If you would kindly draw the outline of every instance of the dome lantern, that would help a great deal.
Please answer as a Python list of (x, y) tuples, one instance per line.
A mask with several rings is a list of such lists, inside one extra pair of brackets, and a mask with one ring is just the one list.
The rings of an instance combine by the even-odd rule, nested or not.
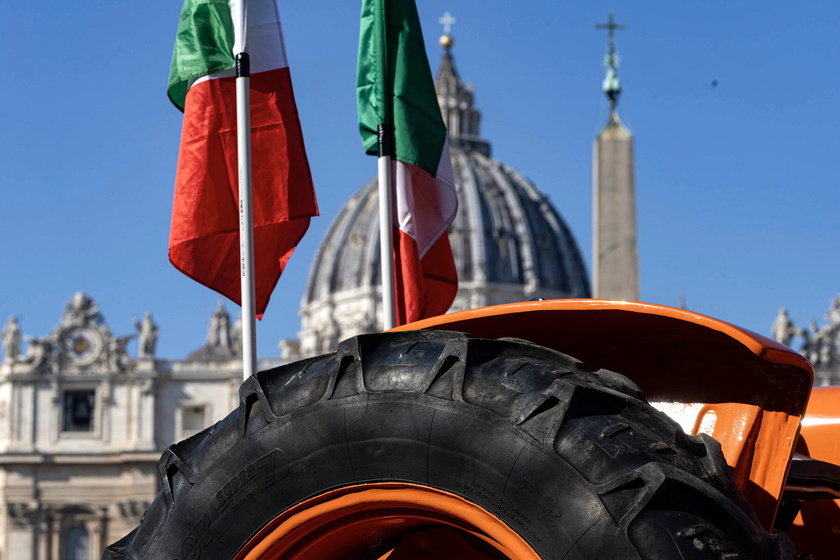
[[(452, 52), (454, 41), (447, 27), (439, 42), (444, 48), (440, 66), (434, 81), (441, 112), (449, 134), (450, 146), (478, 151), (490, 157), (490, 144), (481, 137), (479, 128), (480, 124), (481, 114), (474, 106), (474, 87), (470, 84), (465, 84), (459, 76), (455, 67)], [(454, 19), (447, 13), (440, 21), (446, 25), (454, 23)]]

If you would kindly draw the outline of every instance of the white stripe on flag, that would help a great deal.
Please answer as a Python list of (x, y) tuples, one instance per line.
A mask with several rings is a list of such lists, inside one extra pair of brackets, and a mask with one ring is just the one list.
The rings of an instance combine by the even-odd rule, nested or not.
[[(231, 8), (236, 39), (241, 32), (237, 33), (235, 4), (247, 3), (247, 42), (246, 47), (249, 53), (251, 74), (254, 74), (287, 67), (288, 65), (279, 13), (275, 0), (231, 0)], [(189, 87), (210, 79), (216, 79), (235, 76), (235, 69), (230, 69), (225, 71), (200, 77), (189, 83)], [(237, 49), (241, 47), (237, 41), (234, 46), (233, 55), (238, 54)]]
[(396, 197), (393, 219), (400, 229), (415, 240), (421, 259), (435, 242), (446, 232), (456, 213), (458, 205), (448, 139), (446, 139), (437, 171), (437, 177), (433, 178), (426, 172), (418, 167), (400, 162), (392, 162), (392, 170), (395, 181), (395, 193)]

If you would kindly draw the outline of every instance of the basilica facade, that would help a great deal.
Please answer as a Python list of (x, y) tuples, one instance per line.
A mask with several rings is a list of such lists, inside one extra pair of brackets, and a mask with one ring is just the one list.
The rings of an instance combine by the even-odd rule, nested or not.
[[(51, 332), (45, 337), (22, 336), (20, 324), (12, 317), (3, 328), (3, 359), (0, 374), (0, 559), (73, 560), (98, 558), (103, 548), (135, 527), (159, 488), (158, 462), (164, 449), (220, 420), (237, 406), (241, 369), (235, 326), (222, 306), (212, 314), (207, 342), (185, 360), (165, 360), (155, 357), (158, 329), (149, 313), (136, 324), (136, 331), (122, 336), (112, 333), (95, 301), (81, 291), (72, 297)], [(128, 355), (127, 343), (137, 338), (136, 355)], [(21, 353), (22, 341), (27, 351)]]

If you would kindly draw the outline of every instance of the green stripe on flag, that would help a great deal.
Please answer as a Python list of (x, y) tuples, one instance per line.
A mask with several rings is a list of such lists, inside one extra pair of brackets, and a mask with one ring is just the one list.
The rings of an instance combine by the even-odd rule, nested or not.
[(357, 98), (361, 136), (366, 152), (372, 155), (377, 155), (377, 129), (379, 124), (392, 125), (394, 132), (394, 157), (398, 160), (421, 168), (435, 177), (446, 137), (446, 129), (442, 119), (430, 68), (427, 57), (417, 10), (413, 0), (362, 0), (359, 55), (357, 73)]
[(190, 81), (203, 76), (235, 67), (235, 60), (232, 52), (234, 40), (230, 5), (228, 0), (186, 0), (181, 11), (171, 65), (167, 93), (173, 104), (182, 111)]

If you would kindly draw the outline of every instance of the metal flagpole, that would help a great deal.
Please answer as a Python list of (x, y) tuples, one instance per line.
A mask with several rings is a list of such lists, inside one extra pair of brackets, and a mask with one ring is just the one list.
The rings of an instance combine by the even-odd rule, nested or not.
[(375, 2), (376, 18), (383, 26), (379, 31), (379, 43), (376, 47), (379, 52), (376, 72), (383, 88), (384, 122), (379, 123), (377, 128), (378, 142), (378, 166), (381, 280), (383, 313), (383, 330), (392, 329), (396, 325), (393, 244), (392, 234), (393, 212), (391, 167), (393, 143), (393, 112), (392, 87), (389, 81), (387, 61), (388, 56), (386, 16), (386, 1)]
[(381, 274), (383, 309), (383, 330), (392, 329), (395, 325), (395, 308), (394, 277), (392, 251), (392, 199), (391, 176), (391, 156), (389, 130), (385, 124), (379, 124), (378, 129), (378, 173), (379, 195), (380, 247)]
[(243, 377), (244, 381), (256, 373), (256, 319), (255, 296), (253, 220), (252, 202), (250, 100), (250, 63), (247, 48), (247, 0), (233, 0), (232, 11), (235, 38), (234, 47), (236, 66), (237, 135), (240, 221), (241, 302)]

